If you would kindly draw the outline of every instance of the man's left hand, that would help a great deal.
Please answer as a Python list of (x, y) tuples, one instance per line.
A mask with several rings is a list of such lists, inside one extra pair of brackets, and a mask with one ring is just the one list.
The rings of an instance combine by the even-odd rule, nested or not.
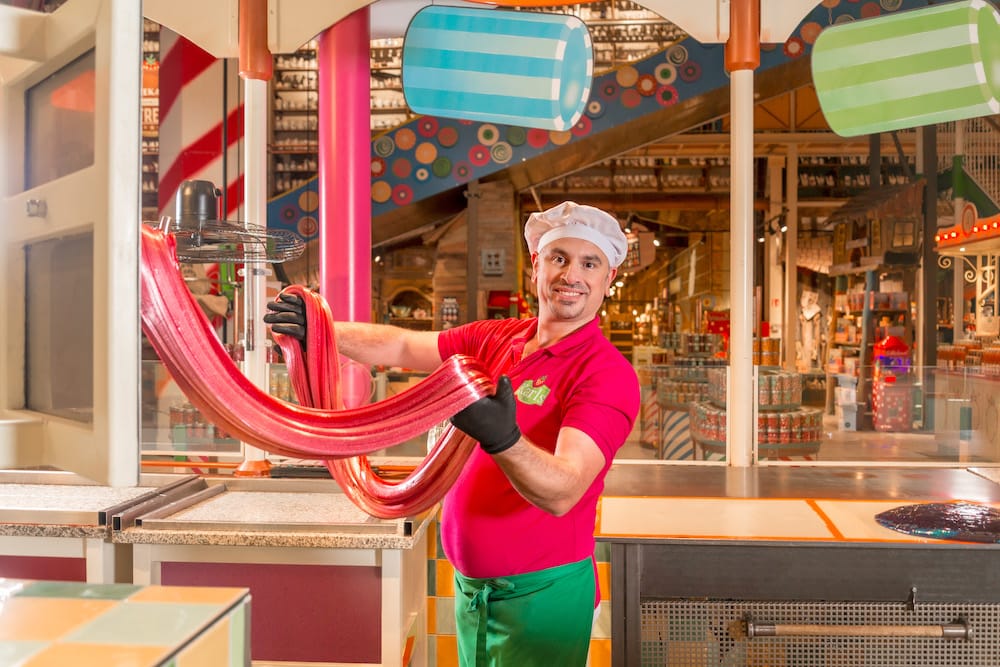
[(516, 402), (509, 377), (503, 375), (497, 383), (495, 394), (481, 398), (451, 418), (452, 424), (478, 441), (483, 450), (492, 455), (500, 453), (508, 449), (520, 440), (521, 433), (516, 421)]

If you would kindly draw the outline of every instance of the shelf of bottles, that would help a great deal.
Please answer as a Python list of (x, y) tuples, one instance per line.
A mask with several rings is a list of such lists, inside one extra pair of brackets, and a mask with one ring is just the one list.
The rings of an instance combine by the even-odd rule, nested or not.
[(728, 157), (706, 158), (688, 158), (637, 156), (608, 159), (541, 185), (539, 190), (564, 192), (595, 191), (628, 192), (651, 192), (728, 193), (730, 188), (730, 171)]

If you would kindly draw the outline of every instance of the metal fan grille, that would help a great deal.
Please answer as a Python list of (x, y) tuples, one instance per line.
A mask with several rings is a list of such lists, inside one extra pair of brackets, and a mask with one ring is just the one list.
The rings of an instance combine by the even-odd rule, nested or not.
[[(911, 609), (905, 603), (744, 601), (648, 600), (641, 603), (641, 662), (642, 666), (701, 667), (705, 666), (788, 667), (865, 667), (875, 665), (882, 667), (926, 666), (945, 667), (1000, 665), (1000, 604), (920, 604)], [(889, 637), (772, 636), (748, 638), (742, 630), (748, 617), (760, 622), (780, 624), (853, 625), (925, 625), (950, 624), (962, 619), (972, 630), (972, 639)]]
[(181, 223), (165, 218), (160, 225), (160, 229), (173, 235), (176, 242), (176, 254), (178, 261), (188, 263), (280, 263), (297, 258), (304, 252), (305, 242), (292, 232), (284, 230), (270, 230), (260, 226), (222, 221), (196, 221)]

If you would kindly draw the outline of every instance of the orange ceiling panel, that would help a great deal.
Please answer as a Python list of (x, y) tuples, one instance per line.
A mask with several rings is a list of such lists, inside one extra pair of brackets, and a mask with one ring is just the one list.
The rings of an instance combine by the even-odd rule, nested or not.
[(800, 88), (796, 92), (795, 119), (795, 130), (822, 130), (829, 131), (829, 126), (822, 112), (814, 87), (811, 85)]

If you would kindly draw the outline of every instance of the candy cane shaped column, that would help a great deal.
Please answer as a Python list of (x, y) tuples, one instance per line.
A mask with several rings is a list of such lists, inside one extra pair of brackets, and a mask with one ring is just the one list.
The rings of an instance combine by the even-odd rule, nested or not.
[(236, 214), (243, 201), (242, 182), (242, 166), (239, 160), (239, 147), (243, 136), (242, 123), (243, 108), (237, 98), (231, 101), (226, 92), (235, 79), (227, 75), (226, 64), (188, 39), (167, 28), (160, 28), (161, 64), (159, 70), (159, 159), (158, 210), (160, 215), (171, 215), (180, 184), (186, 180), (205, 180), (225, 186), (226, 194), (225, 210), (221, 211), (223, 219)]
[[(243, 200), (243, 179), (240, 152), (243, 133), (243, 107), (235, 92), (237, 85), (235, 68), (228, 67), (225, 59), (220, 59), (169, 28), (162, 27), (160, 31), (161, 62), (159, 69), (159, 143), (158, 216), (179, 214), (175, 209), (176, 196), (181, 184), (187, 180), (202, 180), (217, 184), (225, 190), (222, 209), (219, 213), (223, 219), (243, 219), (240, 210)], [(213, 264), (191, 265), (198, 275), (218, 283), (218, 290), (213, 285), (212, 294), (224, 294), (232, 298), (232, 281), (218, 276), (221, 271), (228, 272), (231, 265)]]

